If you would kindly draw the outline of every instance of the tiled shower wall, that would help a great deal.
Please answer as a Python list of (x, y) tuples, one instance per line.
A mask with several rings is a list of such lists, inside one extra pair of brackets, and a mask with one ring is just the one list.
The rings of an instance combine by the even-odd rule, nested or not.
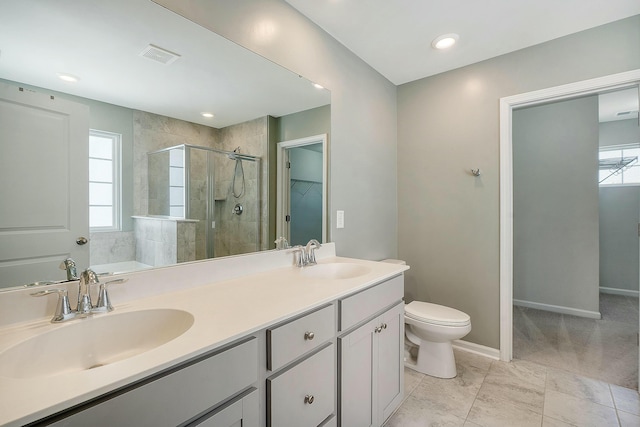
[[(266, 248), (268, 237), (268, 135), (268, 117), (263, 117), (219, 130), (220, 149), (231, 151), (239, 147), (241, 153), (258, 157), (262, 159), (259, 171), (257, 162), (242, 161), (245, 178), (245, 193), (240, 199), (233, 196), (232, 185), (236, 162), (221, 158), (216, 164), (216, 180), (218, 184), (216, 191), (215, 213), (216, 219), (216, 232), (214, 240), (215, 257), (258, 251)], [(243, 215), (236, 215), (232, 213), (234, 207), (239, 202), (243, 207)], [(240, 171), (238, 170), (236, 181), (236, 195), (240, 189)], [(260, 188), (258, 188), (258, 175), (260, 175)]]
[[(215, 213), (217, 221), (214, 248), (215, 257), (255, 251), (265, 247), (267, 240), (268, 150), (268, 129), (266, 117), (221, 129), (213, 128), (141, 111), (134, 111), (134, 140), (133, 147), (134, 168), (133, 203), (134, 215), (148, 215), (150, 206), (148, 182), (148, 152), (182, 144), (195, 145), (232, 151), (239, 146), (242, 153), (260, 157), (263, 161), (261, 171), (256, 171), (256, 165), (246, 161), (243, 162), (246, 184), (245, 194), (237, 200), (230, 194), (235, 162), (221, 157), (216, 167), (218, 184), (216, 191)], [(91, 240), (92, 264), (104, 264), (146, 258), (156, 259), (155, 252), (147, 254), (151, 246), (146, 242), (146, 250), (136, 246), (147, 239), (137, 239), (133, 231), (92, 233)], [(206, 164), (201, 156), (195, 154), (191, 172), (191, 209), (193, 218), (205, 220), (206, 208), (206, 179), (201, 172)], [(195, 227), (195, 240), (190, 246), (195, 246), (196, 259), (206, 258), (205, 221), (200, 221)], [(243, 204), (244, 212), (241, 216), (231, 214), (232, 207), (238, 202)], [(180, 259), (188, 258), (189, 248), (180, 248)], [(261, 173), (261, 188), (257, 190), (257, 173)], [(254, 194), (260, 191), (260, 201), (258, 206)], [(256, 233), (259, 238), (256, 246)]]
[(195, 260), (195, 222), (154, 218), (144, 218), (136, 217), (134, 222), (136, 241), (136, 261), (151, 266), (164, 266), (182, 262)]
[(135, 260), (136, 249), (135, 242), (135, 236), (133, 231), (116, 231), (112, 232), (95, 232), (90, 234), (90, 243), (91, 265), (108, 264)]
[(134, 122), (133, 126), (134, 142), (133, 146), (134, 186), (133, 190), (134, 202), (134, 215), (147, 215), (149, 211), (148, 178), (148, 164), (147, 153), (161, 149), (182, 144), (189, 144), (217, 148), (218, 136), (218, 130), (213, 128), (176, 119), (141, 111), (133, 111), (133, 118)]
[[(231, 184), (235, 162), (221, 156), (214, 156), (220, 160), (216, 166), (216, 181), (219, 181), (216, 190), (215, 212), (216, 218), (216, 232), (214, 242), (215, 257), (256, 251), (266, 246), (268, 227), (260, 225), (267, 223), (268, 167), (268, 118), (266, 117), (221, 129), (217, 129), (140, 111), (134, 111), (134, 214), (139, 215), (147, 215), (149, 211), (148, 176), (147, 152), (182, 144), (187, 144), (232, 151), (239, 146), (241, 153), (259, 157), (263, 159), (261, 172), (255, 171), (255, 165), (243, 160), (245, 173), (246, 187), (245, 196), (236, 200), (231, 193)], [(196, 260), (206, 258), (205, 226), (206, 202), (206, 182), (202, 170), (207, 167), (203, 156), (195, 153), (191, 171), (191, 218), (202, 220), (196, 224), (195, 237)], [(244, 213), (239, 216), (230, 214), (236, 203), (243, 203)], [(259, 205), (249, 199), (259, 191), (261, 200)], [(263, 174), (260, 189), (257, 188), (257, 173)], [(198, 153), (199, 149), (191, 152)]]

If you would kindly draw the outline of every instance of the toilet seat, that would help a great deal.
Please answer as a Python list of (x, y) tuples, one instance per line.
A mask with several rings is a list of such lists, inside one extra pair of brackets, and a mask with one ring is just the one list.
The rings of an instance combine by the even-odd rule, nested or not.
[(442, 326), (463, 327), (470, 324), (470, 316), (463, 312), (453, 308), (431, 303), (417, 301), (413, 301), (405, 306), (405, 316), (418, 321), (430, 324)]

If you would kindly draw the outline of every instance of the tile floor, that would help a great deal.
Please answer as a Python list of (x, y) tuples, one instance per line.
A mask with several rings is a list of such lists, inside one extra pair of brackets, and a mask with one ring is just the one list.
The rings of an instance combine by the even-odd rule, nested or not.
[(618, 427), (640, 426), (640, 398), (637, 391), (610, 384), (556, 368), (543, 366), (530, 361), (516, 360), (509, 363), (498, 361), (463, 351), (456, 351), (458, 375), (455, 379), (444, 380), (423, 375), (405, 368), (405, 400), (396, 412), (388, 420), (384, 427), (444, 426), (475, 427), (564, 427), (568, 426), (591, 427)]
[(597, 320), (514, 306), (513, 346), (514, 358), (526, 360), (543, 365), (565, 370), (629, 388), (636, 388), (638, 383), (638, 349), (636, 335), (638, 331), (638, 298), (605, 294), (600, 294), (600, 311), (603, 318)]

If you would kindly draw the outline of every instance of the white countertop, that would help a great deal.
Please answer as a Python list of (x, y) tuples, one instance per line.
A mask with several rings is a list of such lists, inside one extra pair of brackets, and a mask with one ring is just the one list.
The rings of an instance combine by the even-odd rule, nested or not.
[[(112, 296), (115, 311), (95, 316), (115, 316), (124, 312), (162, 308), (180, 309), (191, 313), (195, 319), (193, 325), (184, 334), (161, 346), (135, 356), (99, 368), (47, 377), (17, 379), (0, 377), (0, 426), (15, 426), (34, 421), (110, 391), (253, 333), (273, 324), (358, 291), (408, 270), (408, 266), (330, 256), (319, 260), (319, 264), (338, 262), (358, 263), (371, 268), (368, 273), (354, 278), (329, 280), (304, 277), (299, 268), (291, 266), (277, 268), (180, 290), (174, 290), (121, 303)], [(92, 318), (75, 320), (60, 324), (51, 324), (45, 317), (29, 322), (20, 322), (0, 328), (0, 352), (33, 336), (58, 328), (63, 328), (77, 322), (91, 322)]]

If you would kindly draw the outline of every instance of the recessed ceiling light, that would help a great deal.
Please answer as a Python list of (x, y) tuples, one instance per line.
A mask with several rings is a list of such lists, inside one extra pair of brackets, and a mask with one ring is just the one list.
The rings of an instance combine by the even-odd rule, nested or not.
[(321, 85), (317, 83), (312, 83), (315, 88), (318, 89), (323, 89), (325, 88)]
[(459, 35), (454, 33), (445, 34), (440, 36), (436, 38), (432, 41), (432, 47), (440, 50), (449, 48), (453, 46), (459, 39)]
[(202, 112), (201, 115), (206, 118), (213, 118), (214, 116), (214, 114), (209, 112)]
[(80, 80), (79, 77), (66, 73), (57, 73), (58, 77), (62, 80), (66, 82), (74, 83)]

